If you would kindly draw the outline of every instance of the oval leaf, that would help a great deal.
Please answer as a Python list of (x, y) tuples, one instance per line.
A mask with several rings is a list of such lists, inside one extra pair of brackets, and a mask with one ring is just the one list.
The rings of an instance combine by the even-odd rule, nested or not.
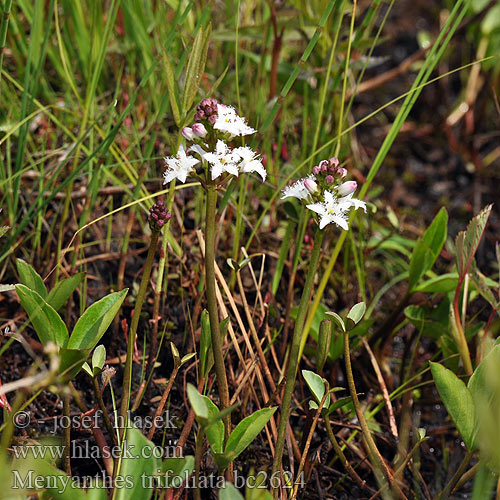
[(347, 314), (347, 319), (352, 321), (353, 324), (351, 328), (353, 327), (360, 322), (364, 315), (366, 310), (366, 306), (365, 302), (361, 302), (356, 304), (349, 310), (348, 316)]
[(60, 347), (66, 346), (68, 339), (68, 331), (64, 323), (57, 312), (35, 291), (22, 284), (17, 284), (16, 288), (21, 304), (27, 313), (41, 342), (44, 346), (49, 342), (53, 342)]
[[(115, 500), (149, 500), (153, 491), (152, 488), (148, 488), (148, 479), (157, 473), (158, 468), (156, 458), (149, 456), (156, 446), (150, 441), (138, 430), (134, 428), (128, 428), (124, 448), (127, 452), (122, 459), (119, 475), (128, 479), (127, 487), (121, 488), (117, 488)], [(146, 483), (143, 485), (144, 478), (146, 478)], [(143, 452), (147, 449), (147, 453)]]
[(85, 276), (85, 272), (82, 272), (61, 281), (59, 281), (49, 293), (46, 300), (55, 310), (59, 310), (66, 302), (70, 296), (79, 285), (82, 281)]
[(110, 294), (92, 305), (85, 311), (76, 324), (68, 343), (68, 348), (75, 349), (93, 349), (100, 340), (113, 320), (121, 306), (129, 289), (124, 290)]
[(188, 398), (195, 414), (197, 418), (207, 419), (209, 415), (209, 410), (207, 407), (206, 401), (202, 395), (200, 394), (195, 386), (191, 384), (187, 384), (187, 392)]
[(17, 269), (20, 279), (21, 283), (25, 285), (30, 289), (36, 291), (44, 300), (47, 296), (47, 291), (45, 286), (41, 277), (33, 268), (30, 264), (21, 259), (16, 259), (16, 265)]
[[(265, 408), (257, 411), (251, 415), (243, 419), (236, 427), (231, 434), (227, 442), (223, 456), (223, 462), (227, 465), (231, 462), (250, 445), (250, 444), (262, 430), (268, 422), (276, 410), (276, 407), (272, 408)], [(215, 457), (220, 457), (220, 455), (215, 455)]]
[[(324, 395), (325, 391), (325, 387), (324, 382), (322, 377), (311, 371), (307, 370), (302, 370), (302, 374), (307, 384), (318, 404), (320, 403)], [(328, 408), (330, 401), (330, 396), (328, 395), (326, 399), (324, 404), (324, 408)]]
[[(222, 453), (223, 449), (224, 433), (224, 425), (221, 419), (219, 419), (212, 424), (207, 426), (205, 430), (206, 435), (212, 449), (216, 453)], [(208, 411), (208, 419), (213, 419), (219, 415), (219, 410), (215, 404), (206, 396), (201, 396), (205, 401), (206, 406)]]
[(454, 422), (467, 447), (472, 450), (475, 431), (475, 412), (473, 399), (471, 393), (463, 381), (458, 378), (452, 371), (437, 363), (431, 363), (431, 369), (437, 389), (450, 416)]
[(447, 234), (447, 226), (448, 216), (445, 208), (441, 208), (429, 227), (421, 238), (416, 243), (411, 256), (409, 268), (409, 287), (412, 291), (419, 281), (433, 266), (445, 242)]
[(93, 354), (92, 358), (92, 362), (93, 374), (96, 375), (101, 372), (104, 366), (106, 359), (106, 350), (103, 344), (97, 346)]

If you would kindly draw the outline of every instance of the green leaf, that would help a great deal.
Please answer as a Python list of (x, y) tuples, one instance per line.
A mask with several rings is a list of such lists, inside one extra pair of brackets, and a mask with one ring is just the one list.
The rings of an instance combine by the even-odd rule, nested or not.
[(441, 208), (431, 224), (422, 237), (417, 242), (411, 255), (409, 270), (409, 287), (412, 291), (422, 277), (431, 269), (440, 253), (446, 239), (447, 233), (447, 226), (448, 216), (445, 208)]
[(459, 233), (456, 238), (456, 248), (457, 268), (460, 276), (464, 276), (468, 271), (479, 244), (492, 208), (492, 205), (488, 205), (476, 216), (471, 220), (466, 230)]
[[(149, 500), (153, 492), (153, 488), (148, 486), (148, 479), (157, 473), (158, 465), (155, 457), (148, 458), (156, 446), (150, 441), (138, 430), (134, 428), (128, 428), (126, 435), (126, 440), (124, 444), (124, 448), (127, 452), (122, 459), (119, 475), (128, 479), (127, 487), (117, 488), (115, 500)], [(156, 484), (151, 478), (152, 485)], [(143, 486), (143, 478), (145, 478), (145, 483)]]
[[(311, 371), (307, 370), (302, 370), (302, 374), (307, 384), (318, 404), (320, 404), (325, 392), (325, 384), (323, 378), (315, 373)], [(328, 408), (330, 403), (330, 394), (326, 398), (324, 405), (324, 408)]]
[(233, 484), (226, 482), (224, 486), (224, 487), (219, 490), (219, 500), (244, 500), (244, 498)]
[(22, 306), (27, 313), (41, 342), (44, 346), (51, 342), (55, 343), (57, 346), (62, 347), (66, 345), (68, 341), (68, 331), (64, 323), (57, 312), (35, 291), (22, 284), (17, 284), (16, 289)]
[(471, 393), (463, 381), (458, 378), (452, 371), (437, 363), (431, 362), (431, 369), (437, 389), (450, 416), (454, 422), (467, 447), (473, 449), (475, 429), (475, 412), (473, 399)]
[(171, 351), (174, 362), (174, 366), (176, 369), (180, 367), (181, 365), (181, 360), (179, 352), (177, 348), (173, 342), (170, 342)]
[(181, 127), (181, 119), (178, 99), (179, 93), (174, 74), (174, 71), (170, 63), (168, 54), (164, 51), (164, 58), (163, 58), (165, 65), (166, 77), (166, 81), (167, 87), (169, 94), (169, 98), (174, 119), (177, 127)]
[(366, 306), (365, 302), (361, 302), (354, 305), (350, 310), (348, 314), (346, 319), (351, 321), (346, 321), (346, 327), (349, 331), (360, 322), (366, 310)]
[(188, 362), (190, 360), (195, 357), (196, 354), (194, 353), (188, 353), (181, 358), (180, 363), (181, 361), (181, 366)]
[(163, 488), (179, 488), (187, 477), (194, 471), (194, 457), (190, 455), (183, 457), (173, 457), (165, 459), (163, 462), (161, 470), (162, 472), (161, 483)]
[(351, 395), (346, 397), (340, 398), (336, 401), (332, 403), (328, 409), (328, 414), (330, 414), (337, 410), (337, 409), (342, 408), (345, 406), (349, 405), (353, 407), (352, 399)]
[(85, 272), (82, 272), (63, 280), (58, 282), (49, 293), (46, 300), (55, 310), (59, 310), (63, 306), (74, 291), (80, 284), (85, 276)]
[(44, 300), (47, 296), (47, 291), (42, 279), (39, 274), (35, 271), (31, 265), (21, 259), (16, 259), (16, 264), (21, 283), (25, 285), (32, 290), (36, 291)]
[(496, 474), (491, 471), (489, 467), (483, 462), (479, 462), (479, 468), (475, 476), (473, 490), (471, 500), (482, 500), (486, 499), (493, 498), (493, 493), (495, 490), (495, 485), (497, 478)]
[(196, 35), (190, 54), (186, 70), (184, 87), (182, 97), (182, 110), (184, 115), (186, 115), (192, 104), (197, 94), (201, 78), (204, 70), (208, 48), (209, 38), (211, 29), (209, 27), (204, 30), (201, 26)]
[(276, 410), (276, 407), (272, 408), (265, 408), (257, 411), (251, 415), (243, 419), (236, 427), (231, 434), (226, 444), (225, 450), (223, 454), (215, 454), (214, 457), (219, 467), (225, 468), (233, 461), (248, 447), (265, 426)]
[(87, 362), (84, 362), (82, 366), (82, 368), (89, 376), (93, 377), (93, 372), (92, 370)]
[[(47, 460), (34, 456), (34, 447), (26, 446), (28, 452), (28, 456), (14, 460), (10, 470), (2, 463), (2, 472), (8, 472), (5, 478), (8, 482), (4, 485), (4, 489), (6, 486), (5, 497), (18, 499), (30, 497), (34, 497), (36, 491), (46, 490), (46, 496), (38, 495), (39, 498), (45, 498), (49, 497), (58, 500), (88, 500), (88, 496), (85, 494), (84, 490), (78, 487), (78, 482), (72, 481), (72, 478), (62, 471), (58, 469)], [(30, 476), (38, 481), (24, 481)], [(20, 480), (16, 480), (15, 474), (19, 474)]]
[(105, 346), (101, 344), (102, 345), (98, 345), (94, 351), (92, 358), (92, 368), (94, 376), (100, 373), (104, 366), (106, 359), (106, 351)]
[(61, 359), (61, 363), (59, 369), (59, 373), (63, 381), (71, 381), (79, 373), (90, 353), (91, 349), (69, 349), (62, 346), (59, 352)]
[(4, 236), (8, 231), (11, 228), (8, 226), (0, 226), (0, 238)]
[(204, 419), (209, 419), (209, 410), (207, 406), (205, 398), (201, 395), (195, 386), (189, 383), (188, 382), (187, 389), (187, 395), (194, 412), (197, 417)]
[[(216, 453), (223, 453), (224, 429), (224, 424), (220, 418), (213, 423), (205, 428), (205, 432), (209, 443), (212, 449)], [(213, 419), (219, 415), (219, 410), (215, 404), (206, 396), (201, 396), (204, 398), (208, 412), (208, 419)]]
[(481, 30), (484, 36), (488, 37), (492, 36), (492, 32), (500, 28), (500, 5), (498, 4), (489, 9), (481, 24)]
[(330, 311), (329, 311), (325, 313), (325, 314), (331, 317), (340, 328), (341, 328), (342, 332), (346, 332), (346, 328), (343, 320), (337, 313)]
[(455, 290), (457, 286), (458, 282), (458, 275), (455, 271), (455, 273), (446, 273), (422, 282), (416, 286), (413, 290), (414, 292), (435, 293), (446, 293)]
[(93, 349), (100, 340), (118, 312), (129, 289), (124, 290), (110, 294), (90, 306), (78, 320), (72, 333), (68, 343), (68, 348), (77, 349), (86, 348)]

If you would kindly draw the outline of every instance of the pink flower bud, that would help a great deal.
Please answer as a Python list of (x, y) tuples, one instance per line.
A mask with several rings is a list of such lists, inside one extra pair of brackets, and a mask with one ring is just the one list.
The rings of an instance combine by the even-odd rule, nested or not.
[(320, 172), (320, 168), (318, 166), (314, 166), (312, 169), (312, 172), (314, 175), (318, 175)]
[(322, 172), (327, 172), (328, 170), (328, 162), (325, 160), (324, 160), (320, 162), (319, 167), (320, 167)]
[(342, 179), (346, 177), (348, 172), (347, 173), (347, 169), (341, 167), (337, 169), (337, 173), (340, 177)]
[(209, 123), (213, 125), (217, 120), (217, 115), (210, 115), (208, 118)]
[(345, 196), (351, 194), (355, 191), (357, 187), (357, 183), (354, 181), (349, 181), (342, 184), (338, 187), (337, 192), (339, 196)]
[(330, 157), (329, 164), (332, 166), (337, 167), (339, 165), (339, 161), (337, 157), (332, 157), (331, 159)]
[(200, 123), (195, 123), (194, 125), (193, 123), (192, 130), (193, 132), (196, 137), (203, 138), (207, 135), (207, 131), (204, 125)]
[(304, 185), (309, 192), (312, 193), (316, 192), (318, 188), (316, 182), (311, 179), (307, 178), (309, 179), (305, 179), (304, 184)]
[(186, 140), (191, 141), (193, 140), (195, 136), (192, 129), (189, 127), (184, 127), (181, 132), (182, 135)]
[(327, 175), (325, 179), (326, 183), (329, 184), (333, 184), (335, 181), (334, 177), (331, 175)]

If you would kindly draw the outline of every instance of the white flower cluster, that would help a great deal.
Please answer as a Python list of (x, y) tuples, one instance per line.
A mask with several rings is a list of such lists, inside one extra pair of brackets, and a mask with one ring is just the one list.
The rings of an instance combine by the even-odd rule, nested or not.
[[(264, 182), (267, 174), (259, 155), (248, 146), (232, 148), (226, 143), (224, 139), (230, 140), (237, 136), (243, 136), (255, 133), (254, 129), (248, 126), (244, 118), (239, 116), (233, 107), (217, 103), (214, 99), (205, 99), (199, 106), (195, 119), (206, 121), (206, 126), (202, 123), (196, 123), (191, 127), (186, 127), (182, 130), (182, 134), (188, 141), (199, 141), (186, 150), (181, 145), (176, 156), (165, 158), (167, 168), (164, 174), (164, 184), (168, 183), (174, 179), (185, 182), (189, 174), (195, 170), (195, 166), (201, 162), (209, 168), (211, 180), (215, 180), (224, 173), (237, 176), (241, 173), (258, 173)], [(214, 151), (208, 150), (208, 145), (203, 141), (209, 135), (213, 140), (217, 139)], [(200, 160), (194, 157), (190, 153), (194, 153), (199, 156)]]
[(307, 177), (297, 181), (283, 190), (281, 199), (293, 197), (306, 202), (306, 207), (317, 214), (319, 218), (319, 228), (324, 229), (328, 224), (333, 223), (345, 230), (348, 230), (348, 215), (351, 208), (357, 209), (362, 208), (366, 213), (366, 203), (352, 197), (358, 185), (354, 180), (338, 184), (348, 172), (344, 169), (338, 167), (338, 161), (335, 157), (328, 161), (324, 160), (320, 165), (313, 168), (313, 173)]

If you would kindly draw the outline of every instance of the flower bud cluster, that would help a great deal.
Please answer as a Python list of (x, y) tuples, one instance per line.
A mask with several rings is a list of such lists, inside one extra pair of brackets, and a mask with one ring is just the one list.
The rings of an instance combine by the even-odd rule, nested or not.
[(218, 103), (217, 99), (213, 98), (208, 98), (202, 100), (200, 104), (197, 107), (197, 111), (194, 117), (194, 121), (197, 122), (207, 121), (209, 124), (214, 125), (217, 119), (218, 115)]
[(323, 160), (317, 165), (312, 168), (312, 173), (318, 183), (322, 188), (331, 187), (336, 184), (339, 184), (347, 175), (347, 171), (344, 167), (339, 167), (339, 161), (337, 157), (333, 157), (328, 160)]
[(159, 232), (168, 221), (171, 217), (171, 214), (166, 206), (162, 200), (159, 200), (151, 207), (148, 219), (149, 224), (152, 231)]
[(311, 174), (307, 177), (299, 180), (284, 189), (281, 198), (295, 197), (306, 202), (309, 209), (315, 212), (318, 224), (321, 230), (329, 223), (333, 223), (345, 230), (348, 230), (347, 217), (351, 208), (362, 208), (366, 210), (365, 203), (352, 197), (357, 187), (357, 183), (353, 181), (342, 182), (347, 174), (347, 170), (339, 165), (339, 160), (335, 157), (324, 160), (312, 168)]

